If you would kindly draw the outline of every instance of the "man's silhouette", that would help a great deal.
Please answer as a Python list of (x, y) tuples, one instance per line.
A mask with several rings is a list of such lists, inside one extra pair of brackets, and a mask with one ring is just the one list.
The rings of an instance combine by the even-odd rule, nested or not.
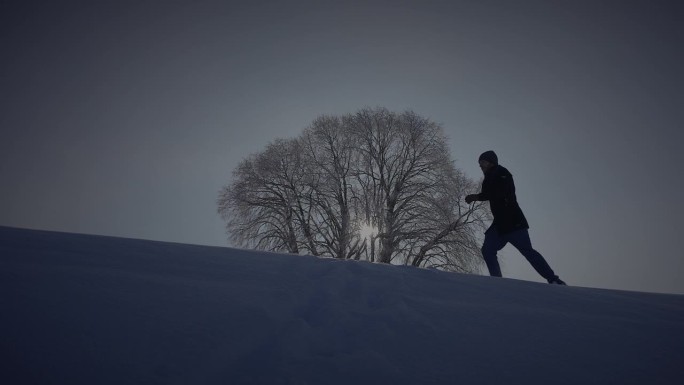
[(480, 193), (468, 195), (465, 199), (468, 204), (474, 201), (489, 201), (494, 220), (492, 224), (485, 233), (485, 238), (482, 248), (482, 254), (491, 276), (502, 277), (501, 271), (497, 257), (497, 252), (503, 248), (507, 243), (511, 243), (529, 262), (539, 274), (551, 284), (566, 285), (554, 272), (541, 254), (532, 247), (528, 231), (529, 225), (522, 211), (517, 202), (513, 177), (509, 171), (498, 163), (498, 158), (494, 151), (486, 151), (479, 158), (479, 164), (485, 176)]

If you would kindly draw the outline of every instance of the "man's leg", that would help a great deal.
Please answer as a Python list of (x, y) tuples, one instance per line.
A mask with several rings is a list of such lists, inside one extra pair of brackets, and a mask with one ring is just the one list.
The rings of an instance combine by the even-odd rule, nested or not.
[(502, 239), (493, 225), (485, 233), (485, 237), (481, 251), (489, 272), (491, 276), (498, 277), (502, 277), (502, 275), (497, 257), (497, 252), (505, 246), (507, 242)]
[(518, 230), (506, 235), (506, 240), (512, 244), (528, 261), (539, 274), (550, 282), (553, 280), (558, 278), (552, 269), (541, 254), (534, 249), (533, 249), (529, 235), (528, 230), (524, 229), (522, 230)]

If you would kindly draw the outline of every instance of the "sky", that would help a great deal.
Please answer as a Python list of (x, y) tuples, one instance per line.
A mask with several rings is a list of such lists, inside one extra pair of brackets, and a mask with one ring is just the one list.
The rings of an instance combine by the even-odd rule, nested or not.
[(318, 384), (549, 384), (679, 384), (684, 373), (684, 332), (684, 296), (550, 285), (526, 281), (441, 272), (431, 269), (193, 245), (0, 227), (0, 326), (0, 374), (4, 384), (266, 384), (289, 385)]
[[(474, 179), (482, 178), (476, 159), (484, 150), (494, 150), (515, 178), (519, 202), (529, 220), (531, 240), (561, 278), (571, 285), (684, 294), (684, 253), (676, 241), (682, 232), (684, 182), (677, 174), (682, 161), (683, 124), (684, 7), (676, 1), (249, 1), (80, 1), (48, 2), (8, 0), (0, 3), (0, 181), (0, 225), (210, 245), (228, 245), (224, 224), (216, 212), (216, 198), (239, 162), (277, 138), (295, 137), (320, 114), (348, 114), (367, 106), (382, 106), (397, 112), (410, 109), (443, 125), (456, 166)], [(500, 254), (504, 276), (535, 281), (542, 280), (515, 249), (508, 245)]]

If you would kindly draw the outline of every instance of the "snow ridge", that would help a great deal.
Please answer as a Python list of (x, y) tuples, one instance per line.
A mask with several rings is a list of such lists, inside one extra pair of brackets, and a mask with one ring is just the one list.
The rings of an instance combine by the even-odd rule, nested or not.
[(5, 384), (372, 384), (501, 384), (675, 384), (684, 377), (684, 296), (556, 286), (514, 280), (448, 273), (423, 269), (233, 249), (0, 227), (0, 344), (3, 358), (0, 379)]

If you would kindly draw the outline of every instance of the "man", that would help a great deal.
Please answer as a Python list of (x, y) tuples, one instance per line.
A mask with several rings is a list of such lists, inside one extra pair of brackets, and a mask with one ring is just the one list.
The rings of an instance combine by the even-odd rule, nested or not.
[(479, 164), (485, 176), (480, 193), (468, 195), (464, 200), (469, 204), (475, 201), (489, 201), (494, 220), (490, 228), (486, 231), (482, 251), (483, 256), (491, 276), (500, 277), (502, 276), (496, 253), (510, 242), (529, 262), (539, 274), (551, 284), (566, 285), (563, 281), (557, 276), (540, 253), (533, 249), (528, 233), (529, 225), (517, 201), (514, 182), (511, 174), (505, 167), (498, 165), (498, 158), (494, 151), (485, 151), (479, 158)]

